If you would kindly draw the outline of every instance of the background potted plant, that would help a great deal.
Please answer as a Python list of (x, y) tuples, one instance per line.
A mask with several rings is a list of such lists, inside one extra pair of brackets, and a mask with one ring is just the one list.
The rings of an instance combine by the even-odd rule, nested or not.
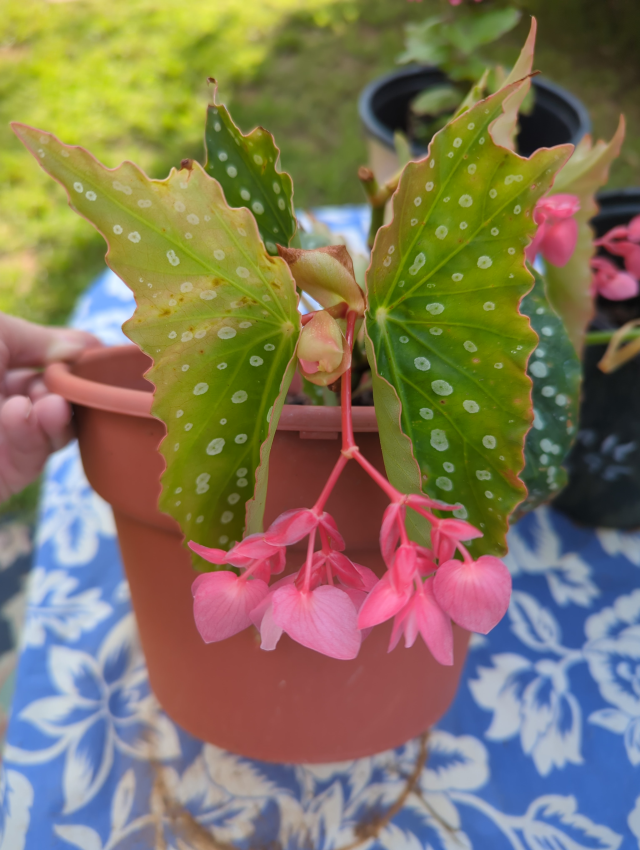
[[(42, 166), (66, 188), (73, 208), (93, 223), (109, 242), (108, 262), (134, 291), (138, 309), (124, 329), (138, 345), (91, 354), (71, 372), (61, 364), (48, 370), (48, 385), (76, 403), (83, 463), (94, 487), (112, 504), (153, 689), (170, 715), (195, 735), (258, 759), (316, 761), (352, 758), (396, 745), (433, 724), (453, 697), (470, 629), (487, 632), (506, 610), (511, 582), (500, 560), (510, 517), (549, 498), (561, 484), (560, 462), (575, 436), (580, 367), (572, 340), (581, 337), (576, 319), (568, 334), (547, 299), (544, 283), (525, 266), (525, 249), (538, 230), (537, 247), (548, 254), (560, 229), (573, 248), (583, 232), (573, 193), (568, 218), (546, 194), (573, 150), (566, 144), (522, 158), (511, 149), (527, 77), (466, 108), (433, 138), (427, 158), (406, 166), (393, 199), (394, 220), (377, 234), (364, 293), (357, 284), (344, 247), (297, 249), (291, 179), (277, 170), (278, 149), (261, 127), (244, 137), (215, 98), (207, 116), (205, 167), (187, 159), (163, 181), (152, 181), (130, 162), (108, 170), (81, 148), (65, 146), (50, 134), (18, 124), (13, 128)], [(616, 146), (585, 143), (569, 161), (566, 187), (582, 190), (587, 216), (592, 190), (603, 178)], [(341, 407), (283, 405), (297, 364), (307, 385), (340, 386)], [(375, 410), (351, 410), (352, 381), (372, 386)], [(560, 271), (549, 291), (562, 309), (572, 300)], [(319, 301), (319, 309), (301, 318), (295, 289)], [(189, 590), (193, 577), (183, 539), (190, 543), (199, 576), (194, 583), (196, 631)], [(540, 373), (564, 363), (550, 397)], [(293, 550), (283, 579), (284, 549)], [(354, 368), (366, 356), (370, 373)], [(387, 653), (404, 634), (406, 646)]]
[[(443, 12), (406, 25), (405, 49), (397, 61), (409, 67), (379, 77), (364, 88), (359, 101), (359, 114), (367, 136), (370, 165), (381, 180), (389, 179), (405, 158), (424, 156), (431, 136), (450, 119), (463, 102), (470, 87), (478, 86), (481, 91), (496, 91), (505, 81), (506, 71), (482, 53), (485, 46), (497, 40), (516, 26), (522, 16), (517, 8), (470, 4), (450, 4), (443, 1)], [(533, 78), (531, 92), (524, 92), (520, 112), (516, 149), (526, 157), (539, 148), (566, 143), (576, 144), (592, 129), (588, 113), (580, 101), (564, 89), (539, 76)], [(527, 45), (508, 79), (516, 80), (530, 73), (536, 34), (536, 24), (534, 18)]]

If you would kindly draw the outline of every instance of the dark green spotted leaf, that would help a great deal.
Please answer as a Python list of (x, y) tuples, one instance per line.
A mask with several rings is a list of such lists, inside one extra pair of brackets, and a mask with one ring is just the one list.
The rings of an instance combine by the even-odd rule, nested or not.
[(581, 375), (581, 367), (579, 359), (562, 322), (548, 302), (543, 279), (534, 270), (535, 286), (522, 300), (521, 311), (528, 317), (539, 338), (539, 343), (530, 360), (527, 371), (533, 383), (534, 421), (525, 441), (525, 467), (520, 476), (528, 491), (525, 501), (515, 510), (514, 518), (518, 518), (557, 494), (566, 482), (566, 474), (561, 465), (575, 439), (578, 418)]
[(214, 87), (213, 104), (208, 107), (205, 135), (207, 161), (205, 165), (206, 172), (220, 183), (228, 204), (233, 207), (247, 207), (254, 214), (262, 240), (271, 256), (277, 254), (277, 243), (288, 247), (296, 230), (296, 222), (292, 203), (293, 189), (292, 180), (288, 174), (277, 170), (280, 152), (276, 146), (273, 136), (260, 126), (245, 136), (234, 123), (226, 107), (215, 100), (216, 88)]
[(219, 184), (194, 163), (190, 169), (172, 170), (167, 180), (153, 181), (128, 161), (109, 171), (82, 148), (62, 145), (55, 136), (21, 125), (14, 125), (15, 132), (48, 173), (66, 188), (72, 208), (89, 220), (108, 241), (108, 264), (134, 291), (138, 308), (124, 330), (155, 362), (147, 376), (156, 386), (152, 412), (166, 424), (168, 433), (160, 448), (167, 462), (159, 506), (179, 522), (187, 540), (223, 547), (243, 536), (246, 511), (248, 532), (259, 530), (265, 493), (269, 448), (294, 367), (293, 358), (300, 327), (295, 286), (285, 261), (266, 254), (252, 214), (247, 209), (230, 209)]
[[(367, 278), (369, 305), (365, 325), (374, 350), (378, 374), (396, 391), (401, 411), (398, 422), (387, 416), (385, 428), (400, 429), (410, 440), (428, 495), (464, 505), (457, 512), (485, 532), (472, 548), (473, 553), (504, 554), (508, 515), (527, 494), (518, 476), (524, 465), (524, 440), (532, 421), (531, 383), (525, 372), (528, 359), (537, 342), (528, 320), (519, 313), (519, 303), (534, 281), (525, 266), (524, 250), (536, 228), (531, 216), (536, 202), (549, 188), (554, 175), (571, 153), (571, 145), (541, 150), (527, 160), (493, 142), (489, 128), (502, 113), (503, 104), (520, 84), (513, 84), (471, 108), (433, 137), (427, 159), (407, 165), (393, 201), (394, 220), (378, 233)], [(393, 481), (392, 460), (385, 455), (385, 466)], [(376, 411), (381, 403), (374, 383)]]

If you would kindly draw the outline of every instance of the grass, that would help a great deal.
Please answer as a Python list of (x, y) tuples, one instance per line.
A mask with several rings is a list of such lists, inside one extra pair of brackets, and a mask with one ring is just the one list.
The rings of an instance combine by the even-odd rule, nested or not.
[[(55, 132), (67, 143), (82, 143), (110, 166), (131, 157), (154, 176), (161, 177), (185, 155), (201, 158), (204, 109), (208, 96), (206, 76), (215, 75), (237, 121), (248, 130), (258, 122), (273, 131), (282, 150), (282, 165), (294, 175), (297, 206), (360, 201), (356, 169), (367, 158), (356, 109), (358, 92), (374, 76), (393, 67), (402, 44), (402, 25), (408, 20), (421, 18), (438, 6), (438, 0), (418, 4), (395, 0), (259, 0), (166, 0), (161, 5), (149, 0), (83, 0), (63, 3), (40, 0), (5, 0), (0, 28), (0, 250), (0, 308), (35, 320), (55, 323), (64, 322), (79, 294), (103, 266), (104, 245), (90, 227), (67, 208), (62, 190), (37, 168), (6, 126), (9, 120), (20, 120)], [(590, 109), (597, 135), (611, 136), (620, 110), (626, 111), (630, 137), (612, 175), (612, 185), (636, 184), (640, 177), (640, 104), (637, 62), (628, 33), (640, 17), (635, 0), (613, 0), (607, 5), (594, 0), (518, 0), (522, 10), (539, 15), (540, 33), (536, 65), (549, 77), (571, 89)], [(524, 20), (497, 50), (502, 61), (512, 62), (528, 26)], [(594, 41), (594, 27), (607, 38)], [(624, 54), (625, 62), (611, 61)]]

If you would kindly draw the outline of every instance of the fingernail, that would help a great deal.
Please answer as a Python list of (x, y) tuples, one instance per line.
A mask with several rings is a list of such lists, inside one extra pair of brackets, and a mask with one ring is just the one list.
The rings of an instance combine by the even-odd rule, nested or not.
[(50, 344), (47, 350), (47, 362), (74, 360), (82, 353), (86, 347), (86, 343), (84, 339), (80, 339), (74, 334), (62, 334), (57, 335)]
[(28, 402), (28, 406), (24, 415), (25, 422), (26, 421), (28, 421), (31, 415), (33, 408), (33, 404), (31, 400), (27, 397), (25, 397), (27, 402)]

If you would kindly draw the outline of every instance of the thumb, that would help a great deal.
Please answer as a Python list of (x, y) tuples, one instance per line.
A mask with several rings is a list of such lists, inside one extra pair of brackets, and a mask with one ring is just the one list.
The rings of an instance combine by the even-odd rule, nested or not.
[(0, 312), (0, 372), (10, 369), (28, 367), (41, 367), (58, 360), (75, 360), (85, 349), (101, 345), (100, 341), (89, 333), (73, 329), (41, 326)]

